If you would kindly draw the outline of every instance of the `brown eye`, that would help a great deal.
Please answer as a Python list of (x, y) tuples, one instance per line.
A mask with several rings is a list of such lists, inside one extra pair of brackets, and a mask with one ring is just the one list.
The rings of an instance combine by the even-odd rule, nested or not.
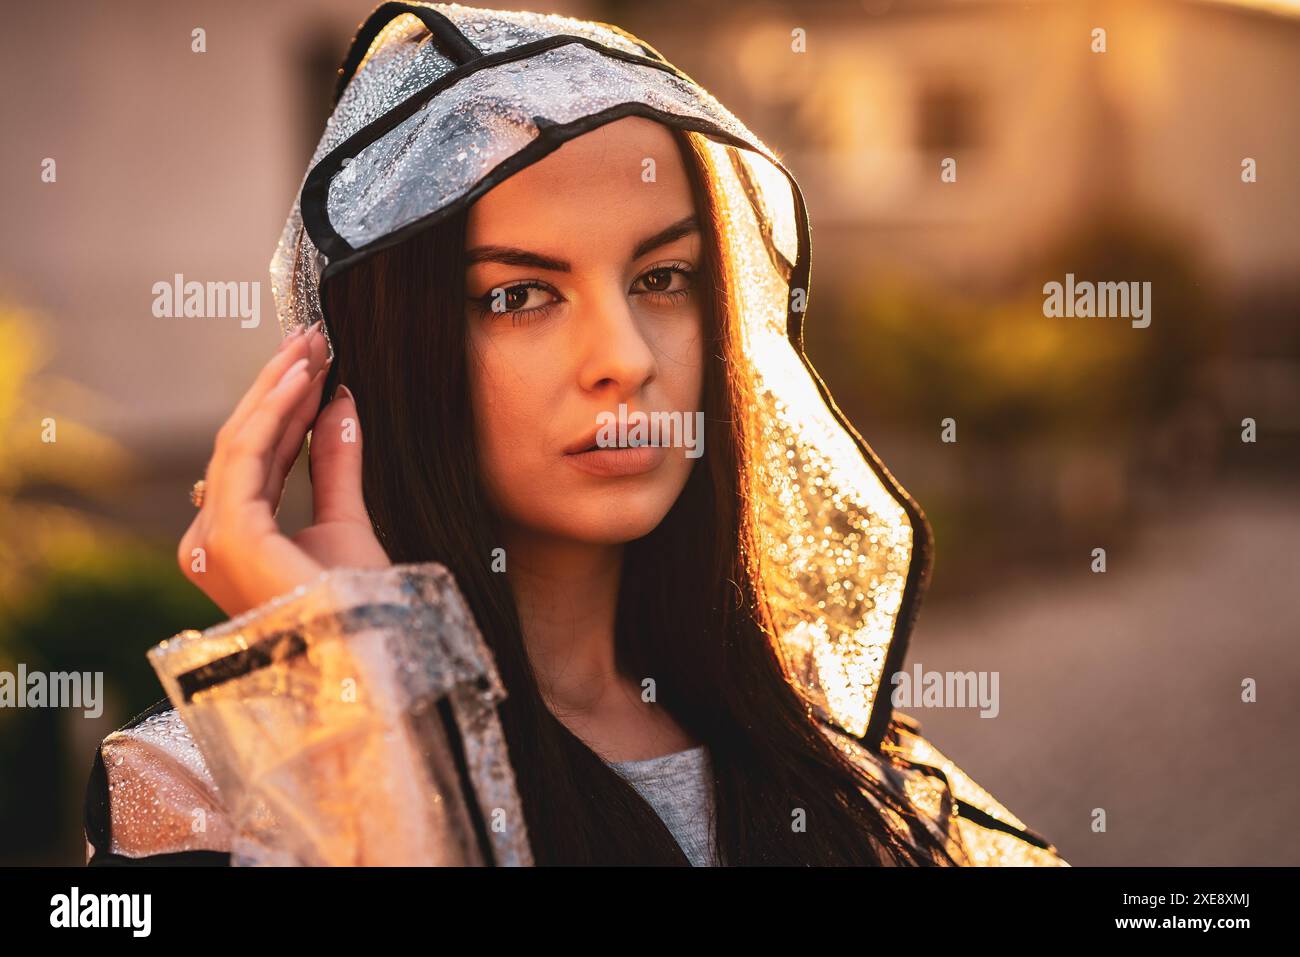
[(533, 280), (495, 287), (485, 295), (470, 300), (470, 304), (479, 314), (486, 315), (510, 316), (513, 322), (519, 324), (545, 313), (560, 301), (560, 297), (547, 284)]
[(667, 292), (671, 287), (674, 271), (667, 267), (661, 267), (647, 273), (644, 280), (649, 291), (660, 292)]
[(652, 268), (637, 279), (632, 292), (654, 303), (667, 306), (676, 304), (688, 297), (696, 274), (686, 263), (675, 263)]
[(550, 292), (543, 285), (530, 283), (520, 283), (495, 289), (489, 294), (492, 310), (498, 312), (525, 311), (525, 307), (538, 308), (547, 305), (545, 298), (539, 294), (534, 301), (533, 292), (545, 293)]

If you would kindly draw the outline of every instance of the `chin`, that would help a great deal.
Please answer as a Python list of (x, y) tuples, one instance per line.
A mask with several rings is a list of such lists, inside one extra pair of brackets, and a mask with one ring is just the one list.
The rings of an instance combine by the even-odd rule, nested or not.
[(565, 495), (562, 499), (546, 503), (533, 502), (531, 520), (525, 522), (557, 538), (597, 545), (623, 544), (643, 537), (653, 531), (670, 511), (680, 492), (678, 483), (655, 482), (631, 488), (625, 483), (613, 483), (609, 488)]
[[(533, 536), (593, 545), (620, 545), (645, 537), (657, 528), (668, 514), (686, 486), (691, 471), (688, 466), (632, 479), (617, 479), (593, 482), (588, 480), (575, 482), (571, 476), (535, 473), (495, 492), (492, 496), (497, 513), (507, 516), (507, 523), (529, 531)], [(546, 494), (524, 496), (523, 489)]]
[(601, 506), (604, 496), (594, 497), (583, 502), (579, 515), (575, 515), (571, 527), (565, 530), (566, 537), (594, 544), (624, 544), (648, 535), (662, 522), (672, 506), (672, 497), (664, 501), (663, 497), (611, 495), (607, 505)]

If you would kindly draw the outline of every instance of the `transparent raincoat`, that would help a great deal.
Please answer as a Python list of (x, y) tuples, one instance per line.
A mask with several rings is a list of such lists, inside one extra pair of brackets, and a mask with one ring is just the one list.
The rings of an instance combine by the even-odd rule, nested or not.
[[(892, 708), (884, 677), (901, 669), (931, 560), (929, 530), (923, 514), (839, 411), (803, 352), (802, 329), (809, 300), (810, 230), (800, 187), (771, 150), (711, 95), (642, 40), (606, 23), (444, 4), (384, 3), (361, 25), (342, 67), (335, 104), (271, 263), (278, 316), (284, 333), (322, 318), (320, 283), (473, 202), (498, 183), (577, 135), (627, 115), (647, 117), (704, 136), (721, 205), (732, 297), (755, 387), (754, 497), (764, 585), (788, 676), (824, 733), (860, 766), (910, 802), (957, 861), (973, 865), (1062, 865), (1060, 855), (922, 736), (918, 722)], [(208, 630), (182, 632), (149, 651), (168, 697), (103, 740), (86, 795), (86, 832), (90, 864), (159, 861), (247, 864), (532, 863), (526, 829), (546, 822), (524, 822), (495, 705), (505, 695), (488, 649), (450, 574), (430, 562), (375, 570), (332, 569), (313, 582)]]

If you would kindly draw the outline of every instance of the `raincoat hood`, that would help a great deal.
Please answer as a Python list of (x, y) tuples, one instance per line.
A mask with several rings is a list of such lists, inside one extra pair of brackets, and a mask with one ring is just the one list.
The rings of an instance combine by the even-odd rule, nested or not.
[(808, 305), (811, 245), (807, 212), (798, 184), (771, 149), (708, 92), (644, 41), (614, 26), (553, 15), (487, 10), (452, 4), (384, 3), (360, 26), (340, 73), (334, 106), (270, 265), (278, 316), (283, 332), (323, 319), (328, 338), (330, 317), (322, 314), (320, 283), (468, 205), (506, 178), (590, 129), (633, 114), (705, 136), (725, 227), (722, 243), (735, 287), (731, 292), (756, 393), (755, 492), (764, 581), (788, 673), (814, 709), (875, 748), (890, 722), (890, 696), (878, 694), (883, 674), (899, 669), (930, 561), (929, 530), (922, 513), (837, 408), (803, 351), (802, 328)]

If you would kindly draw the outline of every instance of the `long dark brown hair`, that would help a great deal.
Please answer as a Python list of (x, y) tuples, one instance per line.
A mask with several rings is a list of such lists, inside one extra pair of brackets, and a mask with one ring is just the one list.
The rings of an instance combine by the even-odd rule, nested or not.
[[(713, 192), (709, 155), (696, 134), (673, 130), (691, 181), (705, 248), (697, 285), (706, 321), (705, 455), (667, 516), (649, 535), (627, 544), (614, 630), (619, 669), (638, 680), (653, 675), (659, 703), (711, 753), (719, 862), (730, 865), (945, 864), (953, 861), (908, 806), (842, 755), (819, 730), (783, 671), (764, 600), (748, 494), (750, 424), (744, 414), (750, 382), (740, 357), (717, 199)], [(687, 864), (687, 859), (660, 818), (638, 793), (549, 711), (528, 656), (509, 578), (490, 570), (492, 551), (504, 541), (480, 477), (470, 401), (465, 278), (466, 212), (462, 211), (332, 278), (320, 290), (339, 377), (354, 392), (363, 431), (363, 491), (377, 534), (394, 563), (440, 561), (453, 572), (491, 648), (508, 696), (499, 708), (535, 859), (540, 864)], [(900, 839), (862, 791), (903, 817), (917, 846)], [(801, 808), (806, 826), (791, 826)]]

